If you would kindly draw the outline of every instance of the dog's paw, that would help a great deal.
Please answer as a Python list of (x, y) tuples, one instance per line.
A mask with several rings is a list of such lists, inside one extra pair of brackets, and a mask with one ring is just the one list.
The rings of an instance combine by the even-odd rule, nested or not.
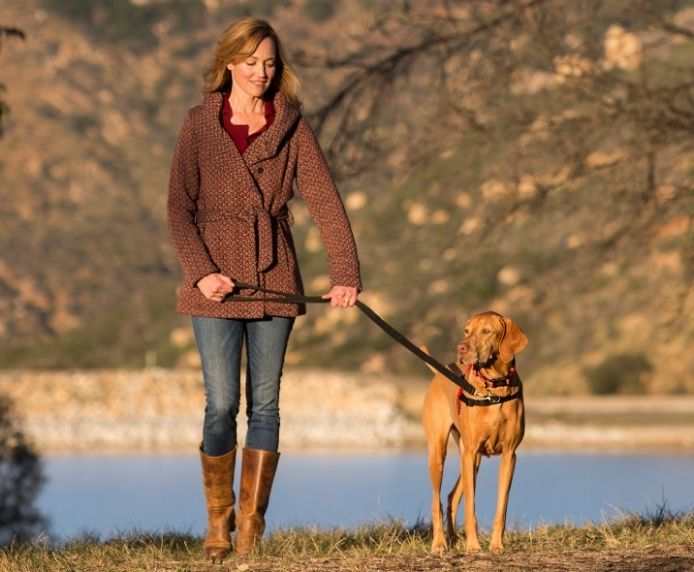
[(448, 549), (448, 544), (444, 538), (439, 538), (433, 540), (431, 548), (431, 553), (435, 555), (442, 556)]
[(493, 553), (497, 554), (501, 554), (504, 550), (504, 548), (503, 543), (499, 542), (492, 542), (490, 545), (490, 551)]
[(481, 547), (478, 541), (474, 540), (475, 541), (467, 541), (466, 543), (465, 552), (468, 554), (473, 554), (478, 553), (481, 551)]

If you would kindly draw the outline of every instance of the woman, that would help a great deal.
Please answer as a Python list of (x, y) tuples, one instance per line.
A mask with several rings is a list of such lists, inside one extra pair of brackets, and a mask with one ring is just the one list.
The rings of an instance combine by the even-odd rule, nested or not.
[[(219, 562), (231, 551), (230, 532), (237, 528), (235, 543), (237, 555), (249, 554), (263, 533), (265, 513), (278, 460), (279, 410), (279, 388), (285, 352), (295, 317), (305, 313), (305, 305), (264, 301), (262, 292), (235, 288), (235, 281), (292, 293), (303, 293), (287, 208), (295, 182), (319, 230), (329, 257), (330, 291), (324, 295), (334, 307), (352, 308), (361, 289), (359, 266), (355, 242), (345, 210), (315, 136), (301, 114), (297, 94), (298, 80), (287, 62), (279, 38), (271, 26), (264, 21), (247, 17), (226, 28), (218, 42), (213, 63), (206, 77), (206, 94), (203, 103), (188, 110), (173, 157), (168, 198), (169, 231), (182, 269), (183, 282), (177, 293), (177, 312), (190, 315), (202, 364), (206, 403), (200, 452), (208, 515), (208, 528), (204, 546), (207, 557)], [(247, 356), (247, 399), (248, 433), (243, 450), (239, 510), (235, 519), (233, 484), (236, 450), (236, 418), (239, 406), (241, 349), (245, 337)], [(257, 301), (234, 301), (234, 294), (256, 297)]]

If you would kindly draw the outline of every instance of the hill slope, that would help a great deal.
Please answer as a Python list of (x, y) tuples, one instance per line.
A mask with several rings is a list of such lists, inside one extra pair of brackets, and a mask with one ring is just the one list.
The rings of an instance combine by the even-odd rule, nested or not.
[[(351, 216), (362, 259), (366, 300), (404, 332), (449, 360), (467, 314), (489, 307), (511, 315), (528, 332), (531, 343), (519, 362), (526, 381), (537, 390), (555, 393), (585, 392), (589, 382), (603, 388), (612, 379), (635, 390), (678, 392), (694, 389), (694, 341), (692, 152), (688, 137), (647, 137), (637, 121), (605, 129), (602, 102), (574, 81), (584, 61), (548, 54), (549, 65), (534, 61), (523, 34), (508, 40), (522, 65), (502, 78), (492, 64), (501, 35), (464, 61), (447, 60), (468, 90), (460, 99), (478, 125), (443, 107), (441, 94), (428, 88), (424, 59), (376, 99), (378, 113), (366, 108), (360, 149), (363, 167), (346, 175), (353, 147), (331, 156)], [(166, 234), (164, 206), (170, 154), (184, 110), (199, 100), (200, 78), (217, 34), (228, 20), (248, 10), (248, 4), (202, 2), (122, 3), (127, 8), (89, 8), (90, 2), (7, 1), (1, 18), (27, 32), (27, 42), (5, 45), (0, 70), (12, 112), (1, 145), (0, 364), (5, 367), (97, 367), (192, 364), (195, 357), (188, 321), (172, 312), (178, 268)], [(301, 67), (307, 113), (319, 109), (350, 75), (342, 67), (316, 68), (305, 54), (350, 52), (358, 42), (354, 39), (375, 19), (381, 2), (342, 1), (332, 11), (315, 2), (262, 2), (258, 8), (272, 19)], [(692, 74), (691, 9), (685, 1), (668, 17), (686, 32), (654, 38), (641, 29), (630, 35), (618, 26), (619, 1), (595, 16), (589, 32), (575, 24), (564, 40), (596, 67), (613, 61), (625, 83), (607, 87), (615, 92), (643, 77), (667, 87), (674, 70)], [(415, 360), (356, 312), (333, 311), (320, 307), (298, 321), (287, 364), (400, 372), (424, 372)], [(299, 198), (292, 205), (307, 291), (318, 294), (326, 289), (325, 262), (317, 235)], [(637, 64), (610, 53), (609, 37), (640, 42)], [(327, 149), (334, 150), (335, 125), (327, 121), (324, 132)], [(393, 34), (389, 41), (406, 45), (410, 36)], [(644, 153), (644, 143), (657, 144), (656, 153)], [(635, 114), (646, 118), (649, 107), (642, 107)]]

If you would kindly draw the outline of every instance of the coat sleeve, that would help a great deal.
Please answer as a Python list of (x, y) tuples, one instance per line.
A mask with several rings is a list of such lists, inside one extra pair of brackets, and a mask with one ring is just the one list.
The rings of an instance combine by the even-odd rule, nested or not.
[(326, 160), (313, 131), (304, 118), (300, 118), (296, 133), (298, 153), (297, 160), (297, 187), (307, 206), (312, 218), (317, 226), (328, 255), (329, 273), (332, 286), (351, 286), (362, 290), (358, 255), (354, 237), (344, 206), (332, 177)]
[(186, 285), (193, 287), (199, 279), (211, 273), (219, 272), (218, 268), (211, 259), (195, 223), (196, 205), (199, 189), (198, 153), (193, 127), (191, 112), (189, 111), (181, 128), (172, 161), (167, 202), (167, 212), (169, 233), (183, 272), (183, 279)]

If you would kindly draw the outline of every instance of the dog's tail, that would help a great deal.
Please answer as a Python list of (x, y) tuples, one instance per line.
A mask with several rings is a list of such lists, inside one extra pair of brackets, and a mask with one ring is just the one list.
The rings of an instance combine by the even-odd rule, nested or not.
[[(430, 355), (429, 348), (425, 345), (421, 345), (420, 344), (419, 349)], [(428, 363), (426, 363), (427, 367), (435, 374), (439, 373), (435, 368)]]

